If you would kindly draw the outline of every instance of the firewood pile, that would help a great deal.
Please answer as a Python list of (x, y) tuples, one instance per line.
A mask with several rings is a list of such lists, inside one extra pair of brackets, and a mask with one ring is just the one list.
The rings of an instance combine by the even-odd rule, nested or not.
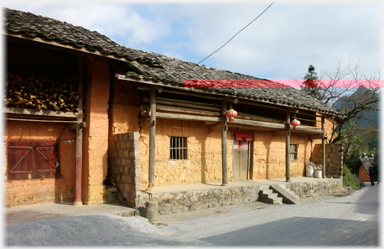
[(75, 77), (56, 77), (55, 79), (44, 76), (39, 76), (13, 73), (9, 73), (8, 72), (4, 90), (5, 91), (4, 98), (6, 107), (13, 107), (31, 109), (54, 110), (68, 112), (78, 112), (77, 103), (79, 97), (78, 92), (78, 79)]

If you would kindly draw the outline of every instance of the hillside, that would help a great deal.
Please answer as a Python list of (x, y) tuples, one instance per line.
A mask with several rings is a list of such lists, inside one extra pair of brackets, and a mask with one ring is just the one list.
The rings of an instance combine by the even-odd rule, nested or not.
[[(365, 98), (370, 98), (372, 95), (372, 90), (365, 88), (357, 88), (357, 89), (352, 95), (338, 99), (332, 106), (339, 110), (342, 110), (342, 107), (348, 108), (348, 109), (352, 108), (353, 102), (352, 100), (359, 100), (364, 101)], [(376, 129), (378, 129), (380, 125), (379, 122), (379, 111), (363, 111), (359, 117), (363, 117), (358, 121), (357, 122), (358, 118), (357, 116), (354, 120), (356, 121), (357, 126), (362, 127), (373, 127)], [(373, 108), (377, 109), (379, 105), (379, 103), (375, 103)], [(378, 98), (378, 96), (375, 97)]]

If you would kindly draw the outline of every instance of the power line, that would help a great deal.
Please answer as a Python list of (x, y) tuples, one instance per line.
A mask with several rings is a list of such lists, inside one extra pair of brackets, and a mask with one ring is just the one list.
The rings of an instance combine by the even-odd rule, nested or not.
[(254, 19), (252, 21), (239, 31), (223, 45), (215, 51), (209, 55), (199, 62), (196, 64), (199, 64), (217, 52), (225, 46), (235, 37), (242, 31), (246, 28), (256, 20), (265, 12), (269, 9), (269, 7), (275, 2), (272, 2), (265, 10)]

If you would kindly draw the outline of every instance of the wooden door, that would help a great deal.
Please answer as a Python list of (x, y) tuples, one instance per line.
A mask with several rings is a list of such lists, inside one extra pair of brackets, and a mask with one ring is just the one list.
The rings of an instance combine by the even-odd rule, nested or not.
[(250, 162), (252, 147), (252, 141), (238, 140), (234, 140), (233, 155), (233, 177), (234, 181), (239, 181), (246, 180), (250, 179), (249, 175), (250, 169)]

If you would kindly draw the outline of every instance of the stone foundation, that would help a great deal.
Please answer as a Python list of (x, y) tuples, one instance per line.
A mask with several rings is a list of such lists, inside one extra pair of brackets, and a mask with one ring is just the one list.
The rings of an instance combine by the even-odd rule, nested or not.
[[(160, 215), (206, 209), (221, 206), (234, 205), (253, 202), (260, 201), (259, 196), (260, 186), (232, 187), (225, 187), (217, 189), (183, 191), (160, 193), (152, 193), (150, 194), (142, 192), (142, 205), (150, 200), (158, 202), (158, 210)], [(314, 182), (286, 183), (287, 187), (300, 197), (304, 197), (328, 195), (342, 191), (342, 179), (327, 179), (326, 181)]]

